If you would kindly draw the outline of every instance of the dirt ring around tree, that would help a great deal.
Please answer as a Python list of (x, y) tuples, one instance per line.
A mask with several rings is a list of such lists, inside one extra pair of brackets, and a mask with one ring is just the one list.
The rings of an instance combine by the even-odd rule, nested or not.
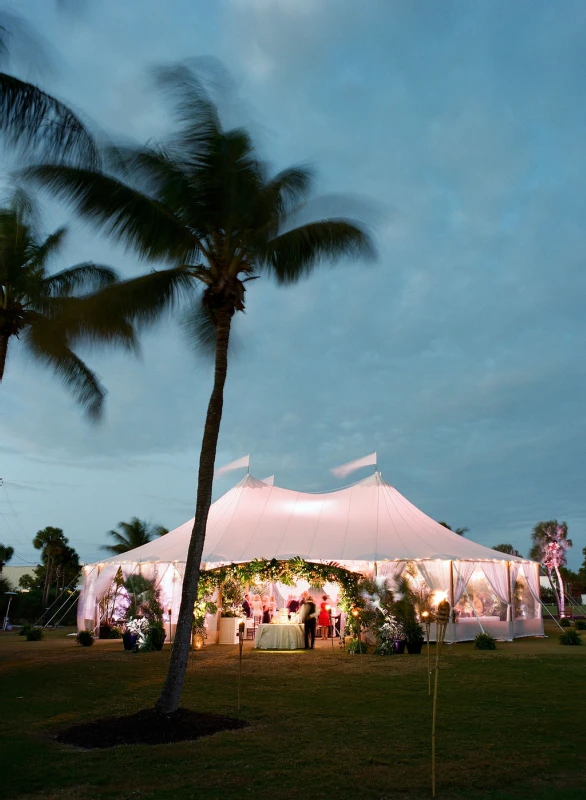
[(59, 731), (56, 736), (56, 740), (61, 743), (87, 749), (106, 748), (122, 745), (143, 744), (155, 745), (192, 740), (213, 735), (222, 731), (237, 730), (250, 726), (246, 720), (216, 714), (195, 712), (184, 708), (180, 708), (172, 714), (165, 714), (152, 709), (146, 709), (131, 715), (104, 718), (73, 726)]

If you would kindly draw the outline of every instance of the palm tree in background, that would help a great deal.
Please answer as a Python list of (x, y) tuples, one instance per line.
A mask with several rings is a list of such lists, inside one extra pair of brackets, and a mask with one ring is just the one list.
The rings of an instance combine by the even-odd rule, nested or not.
[(515, 548), (510, 544), (499, 544), (492, 547), (493, 550), (510, 555), (516, 556), (518, 557), (522, 557), (521, 553)]
[(69, 546), (67, 537), (65, 537), (62, 529), (49, 526), (37, 532), (32, 542), (35, 549), (41, 550), (41, 558), (45, 570), (42, 600), (43, 609), (47, 606), (50, 588), (54, 577), (60, 578), (60, 567), (69, 562), (73, 557), (77, 558), (75, 551)]
[[(534, 528), (532, 535), (533, 546), (530, 552), (530, 558), (539, 561), (546, 569), (550, 583), (556, 595), (556, 600), (560, 616), (565, 615), (565, 591), (560, 569), (566, 565), (566, 551), (574, 545), (568, 537), (568, 528), (565, 522), (559, 523), (555, 520), (543, 522), (539, 522)], [(556, 582), (552, 581), (554, 571), (556, 576)]]
[[(311, 273), (316, 266), (346, 256), (358, 258), (374, 254), (369, 238), (358, 223), (345, 218), (308, 220), (307, 202), (311, 193), (311, 174), (307, 168), (293, 167), (272, 176), (259, 158), (248, 133), (242, 129), (223, 130), (216, 107), (201, 82), (187, 66), (176, 66), (160, 72), (160, 83), (173, 98), (177, 121), (175, 134), (159, 146), (128, 148), (110, 154), (109, 171), (49, 164), (30, 169), (27, 176), (60, 197), (70, 201), (79, 214), (134, 249), (144, 258), (170, 263), (170, 269), (108, 288), (102, 294), (111, 299), (103, 305), (105, 315), (121, 314), (137, 323), (152, 321), (181, 298), (187, 301), (186, 321), (194, 343), (214, 352), (214, 381), (206, 417), (200, 456), (195, 519), (188, 553), (176, 634), (167, 677), (156, 708), (168, 714), (178, 708), (189, 653), (193, 614), (211, 497), (216, 450), (222, 415), (232, 321), (236, 313), (244, 311), (246, 283), (266, 274), (286, 286)], [(164, 283), (165, 290), (154, 291), (153, 280)]]
[(39, 216), (33, 201), (23, 190), (15, 190), (6, 207), (0, 209), (0, 384), (3, 380), (10, 343), (16, 339), (22, 339), (30, 353), (39, 360), (52, 367), (92, 418), (97, 418), (102, 410), (105, 391), (97, 377), (72, 349), (77, 344), (89, 340), (105, 343), (121, 342), (132, 347), (134, 343), (132, 326), (126, 321), (104, 325), (99, 308), (95, 305), (91, 295), (81, 294), (87, 291), (98, 291), (117, 282), (116, 273), (110, 268), (89, 263), (80, 264), (53, 274), (48, 274), (48, 264), (64, 244), (67, 229), (61, 228), (44, 238), (40, 233)]
[(14, 553), (14, 548), (0, 543), (0, 575), (2, 572), (4, 567), (8, 561), (10, 561)]
[(440, 521), (439, 524), (443, 526), (449, 530), (461, 536), (465, 536), (469, 531), (469, 527), (463, 527), (452, 529), (448, 523), (444, 521)]
[(114, 539), (115, 544), (111, 545), (104, 545), (100, 547), (112, 555), (119, 555), (139, 547), (148, 543), (157, 537), (163, 536), (169, 532), (167, 528), (159, 525), (152, 525), (133, 516), (130, 522), (120, 522), (117, 527), (120, 531), (110, 530), (107, 534)]

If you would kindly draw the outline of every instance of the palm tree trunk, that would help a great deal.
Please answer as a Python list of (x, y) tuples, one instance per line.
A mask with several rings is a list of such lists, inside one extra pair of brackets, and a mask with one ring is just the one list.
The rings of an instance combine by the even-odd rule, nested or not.
[(222, 416), (224, 387), (227, 373), (229, 337), (233, 310), (229, 308), (219, 312), (216, 334), (216, 347), (214, 383), (208, 406), (200, 457), (195, 518), (187, 556), (181, 602), (169, 667), (163, 688), (156, 704), (157, 711), (168, 714), (177, 710), (184, 682), (191, 642), (194, 606), (197, 596), (200, 568), (209, 511), (211, 503), (213, 478), (217, 444)]
[(563, 582), (560, 572), (558, 567), (556, 565), (555, 569), (558, 583), (559, 591), (559, 607), (558, 611), (560, 616), (563, 616), (565, 613), (565, 598)]
[(2, 382), (3, 376), (4, 374), (7, 355), (8, 345), (8, 340), (9, 338), (7, 334), (1, 332), (0, 337), (0, 382)]
[(52, 557), (49, 555), (47, 559), (46, 572), (44, 586), (42, 602), (43, 610), (43, 615), (47, 605), (50, 585), (51, 569), (51, 565)]

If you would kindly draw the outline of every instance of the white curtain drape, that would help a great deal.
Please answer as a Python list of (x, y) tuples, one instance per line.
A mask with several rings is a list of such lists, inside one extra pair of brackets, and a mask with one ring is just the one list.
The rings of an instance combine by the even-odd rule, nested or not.
[(541, 604), (540, 595), (539, 567), (535, 564), (524, 564), (522, 567), (529, 589), (535, 600)]
[(510, 604), (509, 585), (508, 579), (507, 562), (504, 561), (500, 562), (481, 562), (481, 568), (491, 587), (499, 599), (508, 606)]
[(402, 561), (386, 561), (382, 562), (377, 562), (377, 580), (388, 582), (392, 583), (391, 588), (394, 588), (406, 566), (406, 562)]
[(78, 599), (77, 610), (77, 622), (78, 630), (82, 630), (86, 629), (87, 620), (94, 620), (96, 597), (95, 586), (98, 575), (98, 569), (96, 565), (84, 568), (84, 576), (83, 585)]
[(453, 603), (455, 607), (463, 595), (466, 587), (477, 565), (476, 562), (464, 561), (459, 561), (457, 562), (453, 562), (454, 576), (454, 594)]
[(107, 564), (100, 569), (95, 585), (95, 597), (98, 602), (107, 594), (118, 569), (118, 565)]
[(450, 584), (450, 580), (451, 562), (442, 560), (433, 561), (417, 562), (417, 566), (428, 587), (433, 591), (445, 591), (449, 596)]

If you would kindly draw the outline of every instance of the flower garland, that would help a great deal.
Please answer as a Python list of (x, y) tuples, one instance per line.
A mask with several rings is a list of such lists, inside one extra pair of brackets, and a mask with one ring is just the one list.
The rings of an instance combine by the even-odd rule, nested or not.
[(353, 572), (334, 562), (324, 563), (309, 562), (299, 557), (286, 560), (268, 559), (258, 559), (240, 564), (231, 564), (200, 572), (198, 596), (200, 601), (212, 595), (214, 590), (220, 588), (225, 581), (233, 581), (242, 584), (249, 584), (257, 582), (279, 582), (286, 585), (294, 585), (296, 579), (300, 578), (308, 581), (311, 587), (319, 587), (329, 582), (338, 584), (341, 588), (340, 607), (347, 610), (360, 602), (359, 584), (363, 577), (360, 573)]

